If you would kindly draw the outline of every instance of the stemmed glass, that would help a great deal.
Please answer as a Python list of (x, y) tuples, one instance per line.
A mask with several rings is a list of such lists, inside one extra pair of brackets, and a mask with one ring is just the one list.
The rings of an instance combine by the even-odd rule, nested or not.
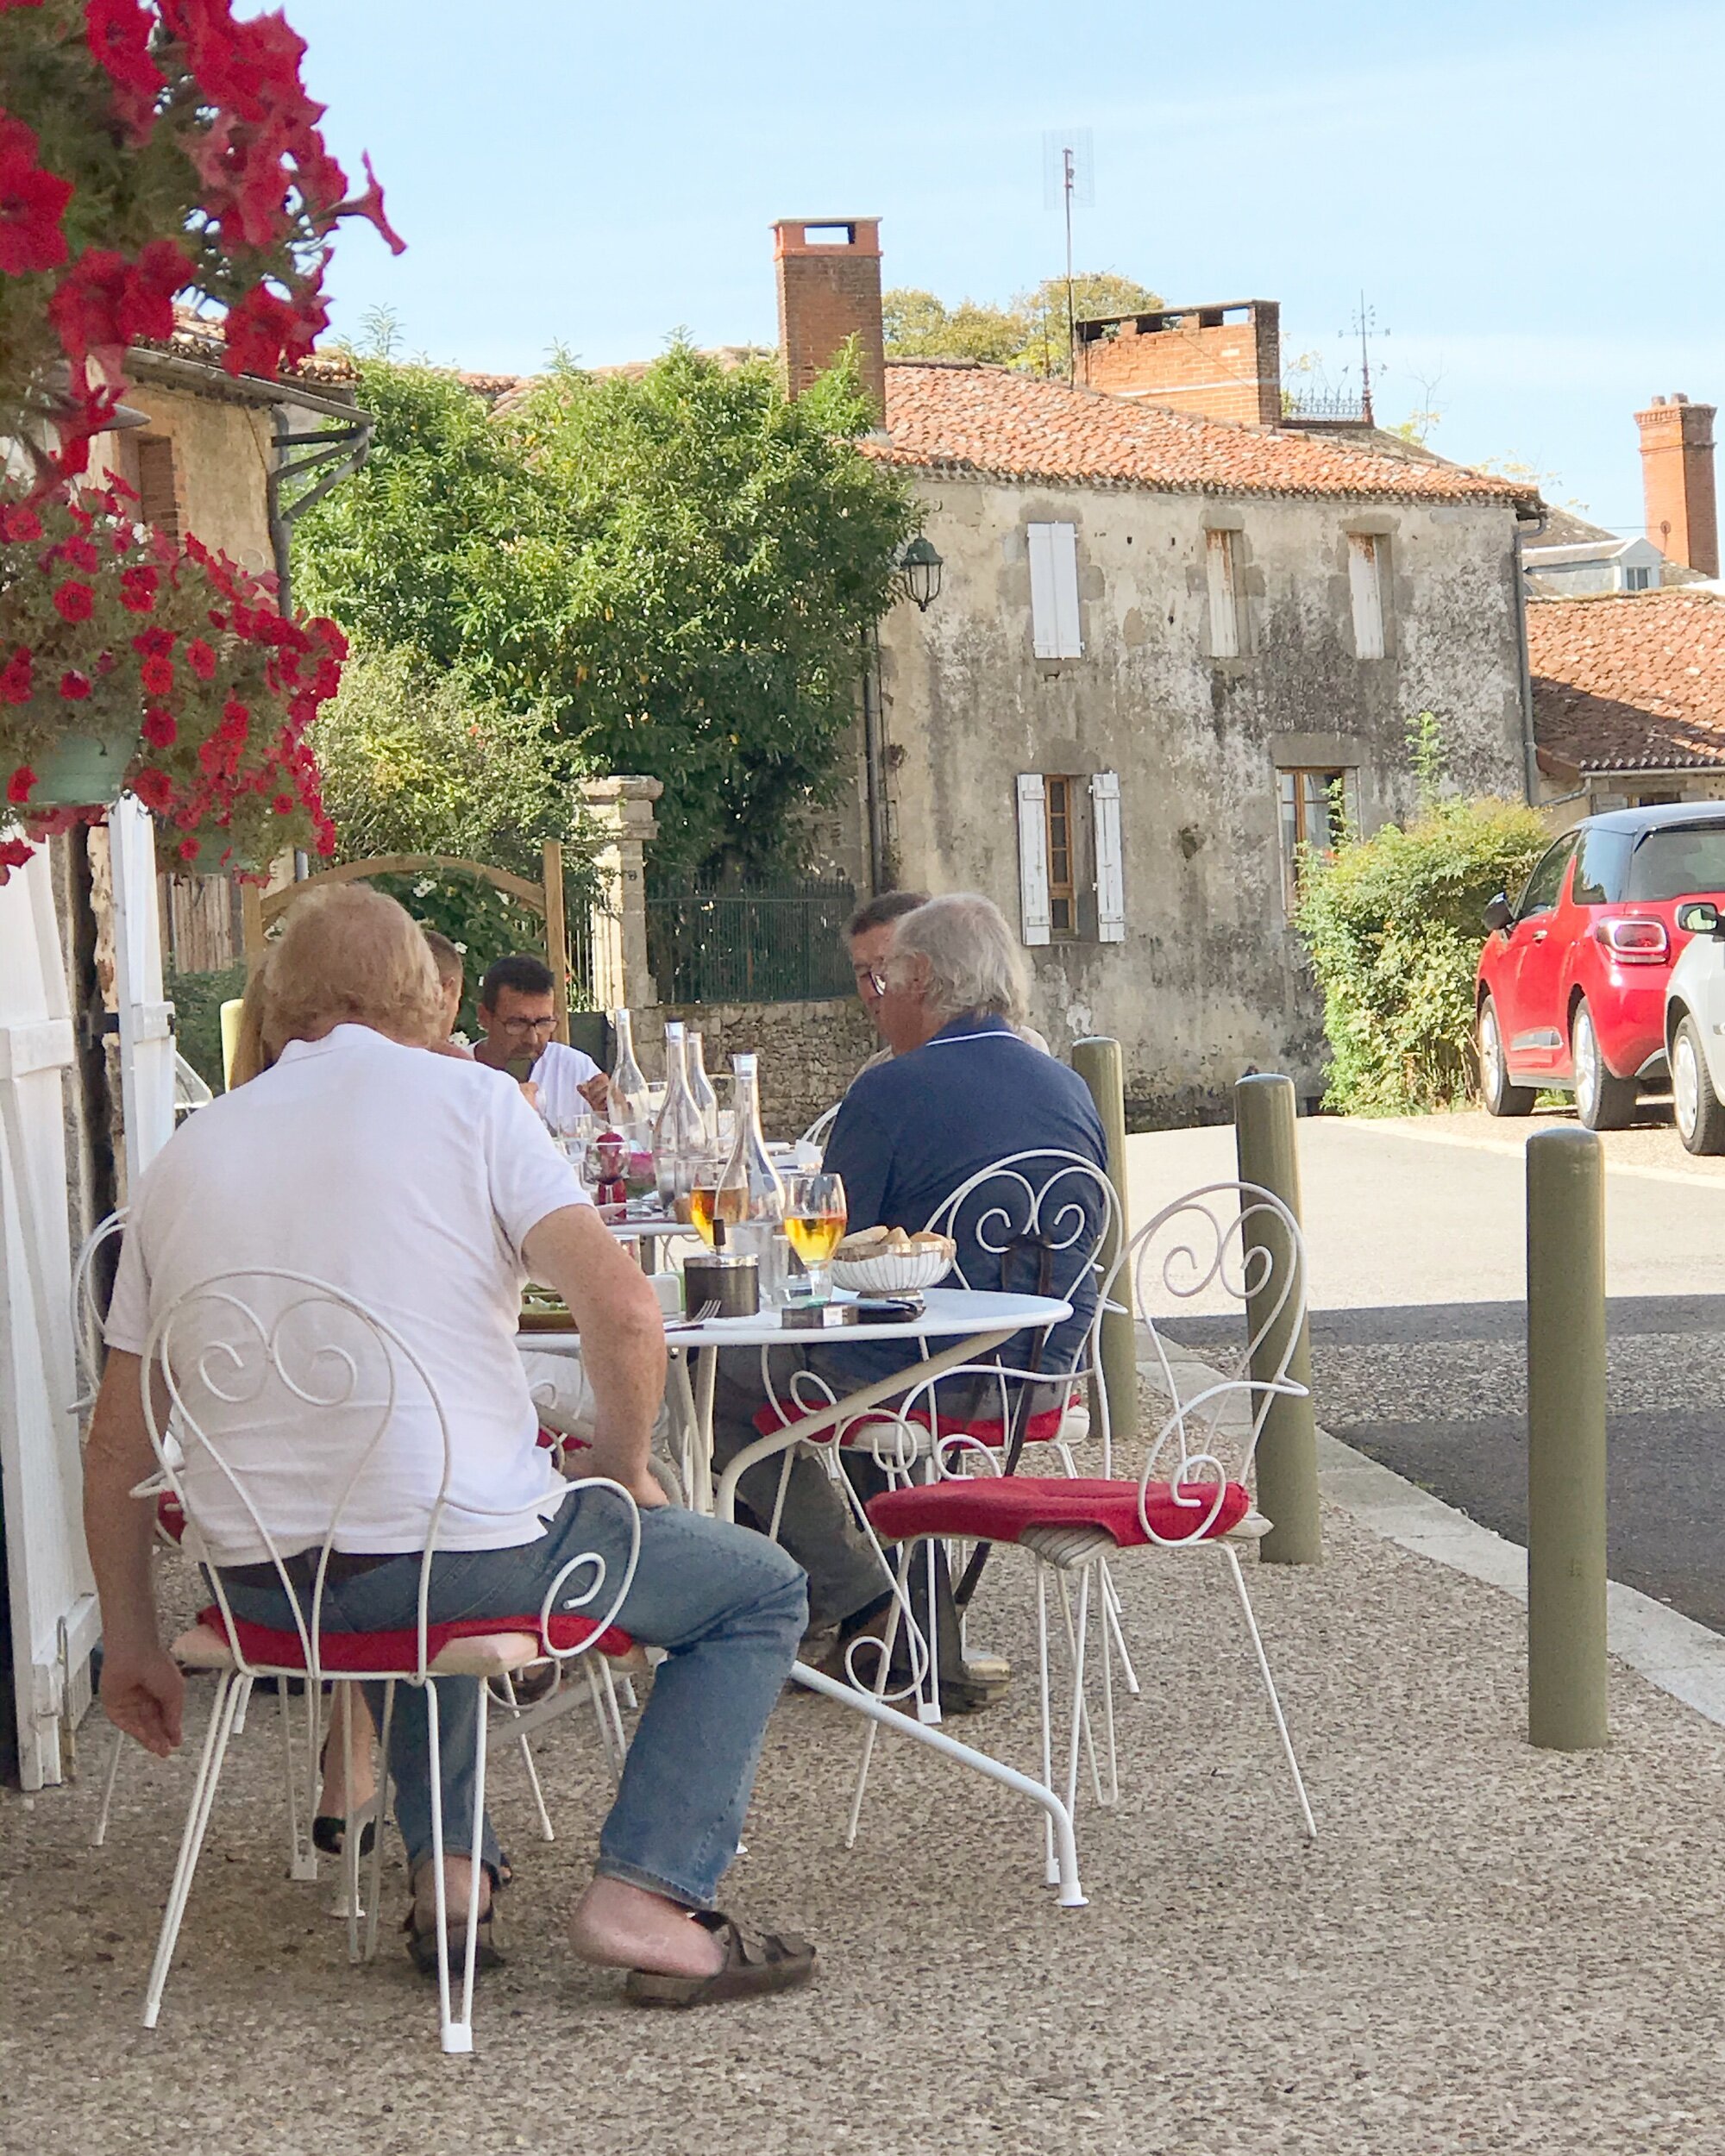
[(784, 1179), (786, 1194), (784, 1226), (790, 1243), (805, 1266), (806, 1274), (806, 1300), (820, 1306), (831, 1299), (831, 1259), (845, 1231), (849, 1213), (842, 1178), (835, 1173), (794, 1173)]

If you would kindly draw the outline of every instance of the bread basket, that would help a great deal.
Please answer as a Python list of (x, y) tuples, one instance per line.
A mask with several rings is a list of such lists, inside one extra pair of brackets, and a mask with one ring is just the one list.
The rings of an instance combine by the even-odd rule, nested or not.
[(888, 1249), (849, 1257), (835, 1253), (831, 1268), (834, 1285), (849, 1292), (867, 1295), (906, 1294), (934, 1286), (951, 1270), (957, 1247), (944, 1238), (938, 1246)]

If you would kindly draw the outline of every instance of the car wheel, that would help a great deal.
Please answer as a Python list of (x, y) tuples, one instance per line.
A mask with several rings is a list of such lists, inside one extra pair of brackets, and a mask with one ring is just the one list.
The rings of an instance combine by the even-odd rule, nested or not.
[(1578, 1113), (1582, 1125), (1591, 1131), (1623, 1129), (1631, 1122), (1640, 1094), (1636, 1081), (1619, 1079), (1610, 1072), (1600, 1049), (1589, 1008), (1584, 1000), (1577, 1006), (1571, 1029), (1571, 1055)]
[(1477, 1036), (1481, 1100), (1487, 1112), (1494, 1117), (1524, 1117), (1530, 1113), (1535, 1103), (1536, 1089), (1510, 1083), (1501, 1033), (1493, 1000), (1489, 993), (1482, 1001), (1477, 1021)]
[(1725, 1110), (1713, 1087), (1698, 1028), (1693, 1018), (1686, 1013), (1680, 1020), (1673, 1037), (1671, 1056), (1674, 1115), (1678, 1131), (1686, 1149), (1693, 1155), (1725, 1153)]

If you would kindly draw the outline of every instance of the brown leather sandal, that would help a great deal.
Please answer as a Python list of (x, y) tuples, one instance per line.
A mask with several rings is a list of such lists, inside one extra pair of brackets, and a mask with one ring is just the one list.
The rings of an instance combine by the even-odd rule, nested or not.
[(817, 1954), (813, 1945), (796, 1935), (747, 1932), (723, 1913), (697, 1913), (693, 1920), (722, 1939), (726, 1956), (719, 1970), (705, 1977), (677, 1976), (635, 1969), (629, 1972), (624, 1987), (624, 1996), (636, 2003), (684, 2009), (758, 1996), (802, 1986), (811, 1979)]

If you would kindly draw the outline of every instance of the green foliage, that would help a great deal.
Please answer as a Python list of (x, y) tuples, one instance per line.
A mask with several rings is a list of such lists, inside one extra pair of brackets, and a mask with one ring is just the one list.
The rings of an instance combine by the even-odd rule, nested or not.
[(1326, 1103), (1346, 1113), (1396, 1115), (1452, 1106), (1466, 1098), (1473, 1080), (1474, 982), (1484, 937), (1480, 912), (1496, 891), (1517, 889), (1550, 837), (1536, 811), (1517, 802), (1450, 799), (1429, 800), (1404, 828), (1388, 824), (1368, 838), (1346, 840), (1327, 860), (1314, 856), (1304, 863), (1297, 924), (1323, 990), (1330, 1064)]
[[(1068, 373), (1067, 280), (1058, 276), (1017, 295), (1004, 307), (965, 299), (950, 309), (934, 294), (916, 288), (895, 288), (882, 297), (888, 358), (935, 357), (967, 358), (1063, 377)], [(1155, 310), (1163, 304), (1158, 295), (1134, 280), (1109, 272), (1085, 272), (1072, 279), (1075, 319), (1101, 318)]]
[(175, 1044), (179, 1052), (217, 1094), (224, 1089), (220, 1018), (222, 1004), (243, 995), (248, 969), (243, 961), (221, 971), (196, 973), (168, 971), (164, 975), (164, 993), (174, 1008)]
[(917, 523), (906, 483), (860, 454), (854, 440), (875, 423), (850, 359), (792, 403), (769, 360), (727, 367), (679, 342), (639, 377), (590, 375), (561, 360), (513, 411), (498, 417), (453, 378), (373, 358), (361, 361), (360, 403), (379, 417), (376, 446), (366, 470), (301, 520), (296, 535), (300, 585), (371, 647), (406, 646), (462, 673), (475, 692), (505, 712), (538, 712), (586, 768), (653, 774), (665, 784), (653, 862), (659, 875), (762, 874), (799, 866), (810, 809), (830, 799), (856, 700), (863, 630), (890, 602), (893, 555)]
[(511, 711), (486, 700), (458, 669), (438, 670), (410, 648), (354, 650), (340, 690), (316, 726), (313, 740), (323, 772), (326, 804), (338, 827), (342, 860), (399, 852), (458, 855), (530, 876), (538, 875), (543, 842), (575, 837), (579, 823), (577, 785), (585, 768), (576, 750), (537, 711)]

